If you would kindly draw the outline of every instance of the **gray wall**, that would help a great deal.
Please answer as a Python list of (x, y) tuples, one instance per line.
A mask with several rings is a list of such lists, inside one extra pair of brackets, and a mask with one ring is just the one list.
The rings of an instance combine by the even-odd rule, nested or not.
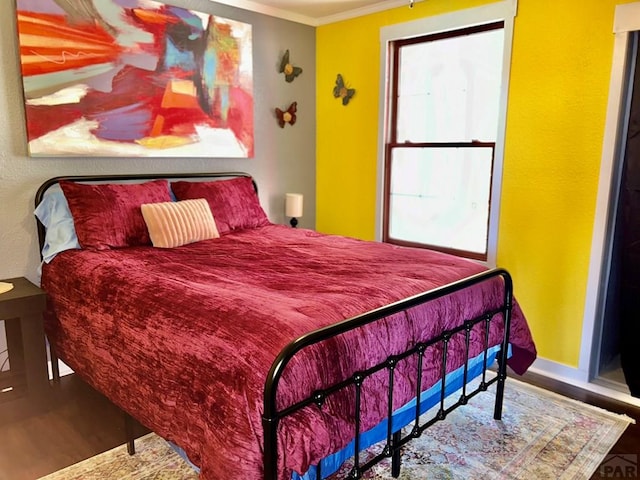
[[(39, 257), (33, 207), (34, 195), (39, 185), (48, 178), (59, 175), (82, 174), (166, 172), (243, 171), (251, 173), (258, 182), (261, 202), (271, 221), (284, 224), (284, 193), (299, 192), (305, 195), (304, 217), (300, 219), (300, 227), (315, 228), (315, 28), (204, 0), (174, 0), (167, 3), (248, 23), (253, 26), (254, 119), (255, 157), (250, 159), (194, 158), (29, 158), (27, 150), (23, 97), (18, 52), (14, 1), (1, 0), (0, 5), (0, 56), (2, 69), (0, 73), (0, 193), (0, 279), (24, 276), (36, 282)], [(303, 72), (293, 83), (287, 83), (278, 71), (281, 54), (290, 48), (292, 63), (303, 68)], [(298, 117), (295, 126), (278, 127), (273, 108), (286, 108), (293, 101), (298, 101)]]

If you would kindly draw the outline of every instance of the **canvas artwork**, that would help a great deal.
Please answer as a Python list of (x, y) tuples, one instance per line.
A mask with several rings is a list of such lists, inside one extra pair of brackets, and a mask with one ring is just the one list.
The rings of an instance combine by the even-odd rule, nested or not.
[(17, 20), (26, 116), (29, 154), (33, 156), (220, 157), (244, 158), (254, 156), (253, 123), (252, 30), (249, 24), (148, 0), (17, 0)]

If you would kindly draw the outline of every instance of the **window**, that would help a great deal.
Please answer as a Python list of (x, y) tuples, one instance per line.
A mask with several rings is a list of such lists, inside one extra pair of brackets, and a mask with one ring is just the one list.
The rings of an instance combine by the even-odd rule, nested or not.
[(427, 25), (410, 21), (408, 33), (396, 25), (381, 33), (385, 53), (383, 57), (385, 109), (381, 127), (381, 166), (379, 173), (380, 232), (382, 241), (404, 245), (423, 246), (483, 261), (492, 266), (495, 262), (506, 105), (506, 93), (515, 5), (510, 1), (427, 19)]

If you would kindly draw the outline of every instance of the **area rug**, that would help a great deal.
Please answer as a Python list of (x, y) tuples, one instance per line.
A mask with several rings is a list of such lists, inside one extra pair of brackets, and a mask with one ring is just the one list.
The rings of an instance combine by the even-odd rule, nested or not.
[[(495, 386), (473, 398), (468, 404), (454, 411), (408, 445), (403, 453), (400, 480), (445, 479), (557, 479), (566, 480), (589, 479), (627, 427), (634, 420), (541, 389), (512, 379), (508, 379), (501, 422), (493, 420), (493, 405)], [(161, 439), (152, 433), (136, 441), (136, 455), (129, 456), (124, 445), (44, 477), (39, 480), (195, 480), (199, 476)], [(362, 477), (373, 480), (391, 480), (389, 462), (384, 461)], [(342, 471), (347, 471), (349, 466), (345, 465)]]

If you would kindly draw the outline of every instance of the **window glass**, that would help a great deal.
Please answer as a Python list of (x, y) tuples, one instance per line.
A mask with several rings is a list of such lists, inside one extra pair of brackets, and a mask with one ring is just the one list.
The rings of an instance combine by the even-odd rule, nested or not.
[(502, 70), (503, 28), (462, 36), (402, 46), (399, 51), (397, 142), (433, 142), (466, 141), (481, 139), (485, 141), (495, 141), (497, 133), (499, 102)]
[(402, 148), (394, 149), (391, 174), (389, 235), (394, 239), (482, 254), (486, 252), (487, 238), (487, 222), (489, 211), (490, 181), (492, 168), (493, 148), (487, 147), (467, 148)]

